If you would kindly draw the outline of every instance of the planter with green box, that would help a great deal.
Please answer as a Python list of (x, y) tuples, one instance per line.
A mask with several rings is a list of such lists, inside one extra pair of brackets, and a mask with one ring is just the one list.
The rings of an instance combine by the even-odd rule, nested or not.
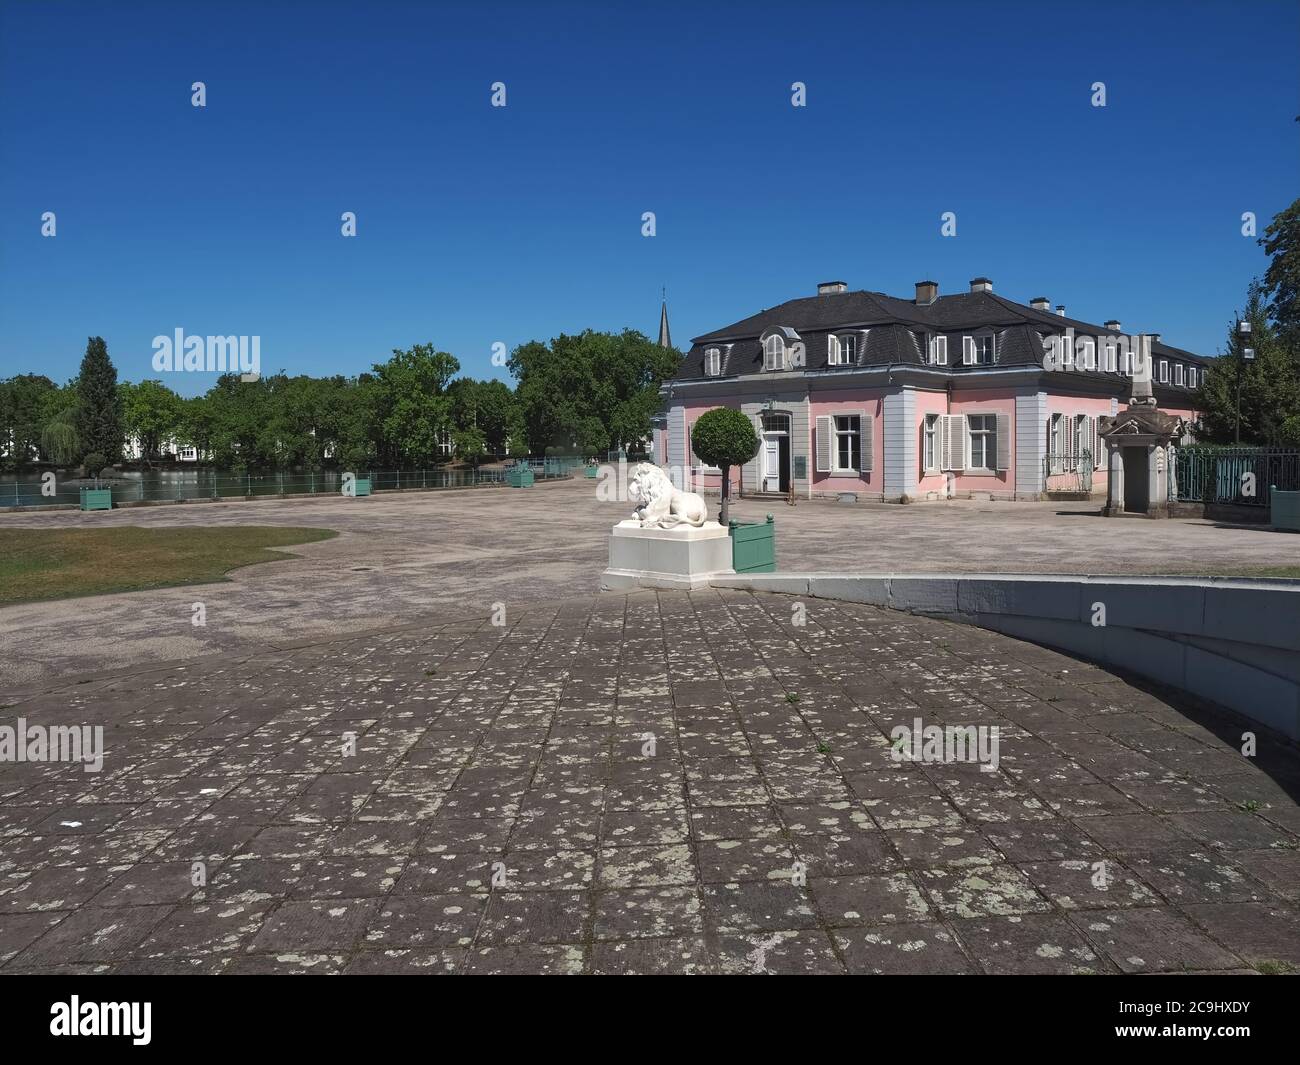
[(81, 487), (80, 492), (80, 507), (81, 511), (104, 510), (112, 510), (112, 492), (111, 487), (99, 488), (93, 488)]
[(733, 547), (733, 568), (737, 574), (776, 572), (775, 528), (773, 515), (769, 514), (764, 523), (740, 523), (733, 520), (728, 523)]
[(1300, 531), (1300, 491), (1279, 491), (1276, 486), (1271, 486), (1270, 495), (1271, 524), (1276, 530)]

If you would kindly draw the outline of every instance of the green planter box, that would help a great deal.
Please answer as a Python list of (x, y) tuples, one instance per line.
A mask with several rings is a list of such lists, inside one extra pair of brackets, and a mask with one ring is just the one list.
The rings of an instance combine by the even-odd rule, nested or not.
[(371, 478), (356, 478), (354, 482), (355, 494), (358, 497), (371, 495)]
[(1300, 531), (1300, 491), (1280, 491), (1273, 485), (1270, 493), (1271, 523), (1274, 528), (1279, 530)]
[(775, 572), (776, 566), (775, 526), (773, 516), (769, 514), (765, 522), (744, 524), (733, 521), (729, 521), (729, 531), (733, 545), (733, 569), (739, 573)]
[(112, 510), (112, 493), (111, 488), (92, 489), (83, 487), (80, 491), (80, 507), (81, 511), (102, 510)]
[(529, 487), (534, 485), (535, 476), (531, 468), (526, 466), (517, 466), (508, 470), (506, 476), (507, 484), (512, 487)]

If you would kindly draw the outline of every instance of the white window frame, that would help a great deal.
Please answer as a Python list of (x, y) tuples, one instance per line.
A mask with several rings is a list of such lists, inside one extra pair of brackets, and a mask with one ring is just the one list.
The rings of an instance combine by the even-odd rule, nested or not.
[[(997, 473), (997, 417), (995, 413), (966, 414), (966, 471), (977, 473)], [(981, 439), (984, 463), (977, 466), (973, 461), (975, 440), (978, 435)], [(973, 422), (978, 419), (984, 427), (976, 430)], [(994, 459), (993, 465), (986, 462), (989, 456)]]
[[(831, 461), (831, 472), (838, 474), (857, 474), (861, 472), (862, 456), (862, 420), (859, 414), (837, 414), (832, 416), (832, 429), (833, 435)], [(841, 438), (851, 438), (857, 439), (857, 465), (841, 465), (840, 456), (840, 448)], [(851, 426), (856, 422), (856, 428), (841, 428), (841, 421)], [(850, 453), (853, 450), (850, 444)]]
[(1184, 364), (1180, 362), (1174, 364), (1174, 383), (1179, 386), (1184, 386), (1185, 370)]
[(948, 365), (948, 336), (940, 334), (930, 338), (930, 343), (933, 349), (933, 355), (930, 361), (936, 365)]
[[(996, 336), (989, 331), (963, 336), (963, 365), (989, 366), (994, 365), (997, 361)], [(988, 359), (981, 358), (981, 350), (985, 345), (987, 348)]]
[(1187, 384), (1188, 387), (1194, 389), (1198, 387), (1198, 368), (1194, 366), (1189, 366), (1187, 372), (1188, 377)]
[(764, 371), (777, 371), (785, 369), (787, 354), (784, 337), (778, 333), (773, 333), (763, 341), (764, 361)]
[[(856, 362), (858, 336), (854, 333), (847, 333), (842, 336), (838, 334), (830, 334), (828, 348), (828, 365), (835, 366), (850, 365)], [(845, 352), (846, 347), (852, 348), (852, 352)]]
[(1105, 345), (1104, 350), (1104, 366), (1103, 368), (1105, 372), (1116, 372), (1118, 366), (1117, 351), (1117, 345), (1110, 343)]
[(1053, 473), (1063, 472), (1058, 466), (1064, 467), (1063, 458), (1066, 452), (1065, 414), (1060, 413), (1054, 413), (1049, 416), (1049, 440), (1048, 444), (1049, 456), (1056, 461), (1050, 468)]
[(1082, 369), (1092, 370), (1096, 368), (1096, 343), (1094, 339), (1090, 338), (1080, 338), (1081, 349), (1079, 353), (1080, 367)]
[(922, 456), (923, 470), (927, 473), (935, 473), (940, 471), (940, 415), (936, 413), (926, 413), (923, 420)]
[(1169, 378), (1168, 359), (1160, 359), (1158, 362), (1158, 381), (1163, 384), (1168, 383)]
[(1062, 335), (1058, 337), (1059, 350), (1061, 357), (1059, 363), (1060, 368), (1065, 369), (1073, 369), (1075, 365), (1075, 346), (1068, 336)]
[(720, 375), (721, 353), (719, 348), (711, 347), (705, 351), (705, 358), (704, 371), (706, 376), (714, 377)]

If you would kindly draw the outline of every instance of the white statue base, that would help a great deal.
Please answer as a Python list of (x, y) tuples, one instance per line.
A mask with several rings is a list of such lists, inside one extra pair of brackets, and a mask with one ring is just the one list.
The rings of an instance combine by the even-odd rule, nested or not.
[(690, 589), (708, 586), (710, 578), (734, 575), (731, 538), (725, 528), (715, 521), (708, 521), (699, 527), (683, 525), (671, 529), (643, 528), (637, 519), (627, 519), (612, 529), (609, 545), (609, 568), (602, 574), (601, 585), (602, 590), (625, 590), (636, 588)]

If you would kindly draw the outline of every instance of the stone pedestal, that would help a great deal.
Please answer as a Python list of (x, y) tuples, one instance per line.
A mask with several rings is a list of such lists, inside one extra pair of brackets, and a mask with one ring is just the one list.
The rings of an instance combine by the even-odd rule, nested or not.
[(609, 544), (609, 568), (601, 575), (602, 590), (625, 590), (640, 587), (676, 589), (688, 589), (706, 586), (710, 578), (735, 574), (732, 563), (732, 542), (727, 530), (716, 522), (707, 522), (701, 527), (680, 526), (674, 529), (642, 528), (637, 520), (631, 519), (619, 523), (611, 532)]

